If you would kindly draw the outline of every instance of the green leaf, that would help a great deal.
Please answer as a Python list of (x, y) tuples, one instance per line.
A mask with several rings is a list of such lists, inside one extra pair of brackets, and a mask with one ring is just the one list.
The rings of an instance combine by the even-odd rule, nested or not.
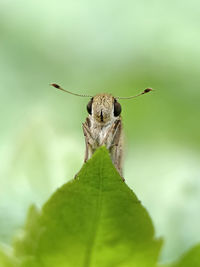
[(0, 267), (16, 267), (17, 265), (17, 261), (15, 261), (15, 259), (5, 251), (1, 248), (0, 249)]
[(170, 265), (170, 267), (199, 267), (200, 265), (200, 244), (197, 245), (191, 249), (180, 258), (182, 259), (178, 260), (175, 264)]
[(154, 239), (154, 229), (150, 218), (147, 212), (135, 195), (123, 181), (111, 162), (110, 157), (106, 148), (100, 147), (89, 162), (86, 162), (76, 178), (59, 188), (44, 206), (40, 214), (33, 206), (30, 210), (23, 238), (22, 238), (15, 243), (15, 254), (21, 262), (21, 266), (26, 266), (33, 267), (37, 266), (48, 267), (113, 267), (151, 267), (156, 265), (162, 241)]

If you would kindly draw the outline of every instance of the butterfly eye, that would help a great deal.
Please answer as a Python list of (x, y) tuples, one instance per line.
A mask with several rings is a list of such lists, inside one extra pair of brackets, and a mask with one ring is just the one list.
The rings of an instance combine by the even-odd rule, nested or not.
[(119, 104), (115, 98), (114, 105), (114, 116), (116, 117), (120, 115), (121, 111), (121, 107), (120, 102)]
[(87, 105), (87, 110), (90, 115), (92, 114), (92, 106), (93, 98), (92, 98)]

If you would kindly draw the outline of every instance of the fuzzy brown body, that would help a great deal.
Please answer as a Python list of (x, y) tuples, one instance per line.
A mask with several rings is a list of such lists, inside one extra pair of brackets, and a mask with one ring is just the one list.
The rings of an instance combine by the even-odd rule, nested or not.
[(89, 159), (98, 147), (105, 145), (109, 151), (113, 163), (122, 177), (123, 144), (122, 125), (121, 119), (121, 115), (117, 116), (116, 107), (120, 108), (120, 114), (121, 110), (121, 106), (112, 95), (106, 94), (99, 94), (92, 98), (88, 105), (92, 104), (91, 105), (91, 109), (89, 113), (91, 113), (86, 119), (85, 123), (83, 123), (83, 130), (86, 144), (85, 161)]
[(87, 108), (89, 115), (86, 119), (85, 123), (83, 123), (83, 130), (85, 138), (86, 148), (85, 157), (85, 161), (91, 158), (92, 155), (99, 146), (105, 145), (109, 151), (113, 163), (124, 181), (122, 171), (123, 149), (123, 136), (122, 132), (121, 111), (121, 105), (117, 101), (117, 99), (131, 99), (147, 93), (153, 90), (151, 88), (147, 88), (139, 94), (134, 96), (124, 97), (114, 97), (109, 94), (99, 94), (93, 97), (88, 95), (82, 95), (75, 93), (69, 91), (64, 89), (57, 84), (53, 83), (52, 86), (58, 89), (73, 95), (83, 97), (92, 97), (88, 104)]

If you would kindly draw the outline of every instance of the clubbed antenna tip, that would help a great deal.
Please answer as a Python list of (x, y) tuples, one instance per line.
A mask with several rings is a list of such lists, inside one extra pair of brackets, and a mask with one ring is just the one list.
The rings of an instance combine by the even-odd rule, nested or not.
[(153, 91), (153, 89), (151, 88), (146, 88), (143, 93), (147, 93), (151, 91)]
[(50, 85), (58, 89), (60, 89), (60, 86), (58, 84), (54, 83), (50, 84)]

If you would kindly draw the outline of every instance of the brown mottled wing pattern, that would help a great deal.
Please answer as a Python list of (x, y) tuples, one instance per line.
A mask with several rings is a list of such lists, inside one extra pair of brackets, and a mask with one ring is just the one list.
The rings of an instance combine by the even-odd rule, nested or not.
[(122, 158), (123, 146), (122, 125), (121, 118), (120, 118), (113, 123), (109, 129), (106, 135), (101, 144), (96, 143), (98, 142), (93, 138), (90, 127), (90, 120), (91, 119), (87, 118), (85, 123), (83, 123), (83, 130), (85, 138), (86, 148), (84, 161), (86, 162), (92, 155), (98, 146), (105, 145), (109, 151), (111, 156), (112, 161), (116, 168), (122, 177)]
[(109, 150), (110, 152), (112, 161), (116, 168), (120, 174), (122, 176), (123, 176), (122, 172), (123, 154), (123, 139), (122, 128), (122, 124), (121, 119), (120, 119), (116, 121), (114, 130), (113, 135), (113, 141), (111, 146)]

